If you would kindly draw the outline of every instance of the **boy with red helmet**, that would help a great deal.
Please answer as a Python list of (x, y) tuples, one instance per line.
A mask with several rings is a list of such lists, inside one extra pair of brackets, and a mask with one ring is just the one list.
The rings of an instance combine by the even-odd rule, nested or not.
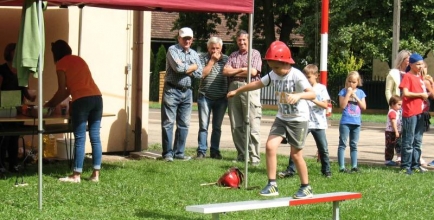
[(263, 77), (260, 81), (256, 81), (228, 93), (227, 97), (230, 98), (242, 92), (258, 89), (265, 86), (274, 85), (275, 93), (278, 99), (278, 112), (269, 134), (266, 145), (266, 163), (267, 167), (268, 183), (260, 193), (263, 196), (275, 196), (279, 195), (276, 181), (277, 153), (277, 148), (285, 137), (291, 146), (291, 158), (293, 159), (299, 174), (301, 185), (299, 189), (293, 196), (293, 198), (305, 198), (313, 196), (312, 188), (309, 184), (307, 167), (302, 154), (306, 135), (307, 135), (310, 111), (307, 101), (315, 99), (315, 94), (310, 84), (307, 79), (301, 71), (291, 66), (294, 62), (289, 49), (283, 42), (276, 41), (271, 44), (266, 53), (265, 59), (272, 70), (270, 73)]

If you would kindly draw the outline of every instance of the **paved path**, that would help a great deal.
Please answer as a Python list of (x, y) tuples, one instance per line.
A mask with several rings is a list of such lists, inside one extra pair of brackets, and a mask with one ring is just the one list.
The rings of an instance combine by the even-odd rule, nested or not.
[[(384, 129), (385, 125), (376, 123), (365, 123), (362, 127), (358, 148), (359, 151), (358, 156), (360, 163), (369, 163), (384, 164)], [(161, 143), (161, 134), (160, 113), (160, 109), (150, 109), (149, 118), (149, 131), (148, 136), (149, 140), (149, 144)], [(332, 161), (337, 161), (337, 150), (339, 133), (338, 128), (338, 122), (333, 121), (326, 133), (328, 142), (330, 157)], [(434, 159), (434, 129), (433, 129), (425, 134), (423, 140), (423, 158), (428, 162)], [(226, 113), (222, 126), (221, 149), (235, 150), (230, 131), (230, 122)], [(188, 147), (197, 148), (198, 120), (198, 116), (196, 111), (193, 111), (192, 114), (190, 128), (186, 146)], [(261, 152), (265, 152), (265, 143), (270, 129), (275, 117), (271, 116), (265, 116), (262, 118), (261, 131)], [(313, 137), (309, 134), (306, 140), (306, 145), (304, 149), (304, 153), (305, 157), (315, 157), (317, 149)], [(290, 149), (288, 145), (281, 145), (278, 150), (278, 153), (284, 155), (289, 155)], [(346, 154), (346, 158), (349, 159), (349, 147), (347, 147)]]

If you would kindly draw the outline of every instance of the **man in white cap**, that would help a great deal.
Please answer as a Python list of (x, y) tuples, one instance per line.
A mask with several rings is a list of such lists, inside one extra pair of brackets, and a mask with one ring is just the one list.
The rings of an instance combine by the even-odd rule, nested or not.
[[(166, 55), (166, 69), (165, 82), (163, 92), (161, 111), (162, 139), (162, 146), (163, 150), (162, 155), (166, 161), (171, 162), (175, 159), (184, 160), (189, 160), (192, 158), (184, 154), (186, 140), (189, 128), (193, 98), (192, 86), (193, 78), (201, 78), (203, 68), (199, 56), (196, 51), (190, 48), (193, 41), (193, 32), (191, 28), (185, 27), (179, 30), (178, 37), (178, 44), (170, 46)], [(172, 142), (173, 134), (173, 128), (176, 121), (176, 127), (175, 138)]]

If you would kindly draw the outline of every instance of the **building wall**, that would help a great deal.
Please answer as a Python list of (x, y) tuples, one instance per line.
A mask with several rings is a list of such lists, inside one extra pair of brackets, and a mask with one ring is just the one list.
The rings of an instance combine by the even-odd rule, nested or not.
[[(82, 32), (81, 43), (79, 48), (79, 17), (80, 13), (78, 7), (71, 7), (67, 9), (50, 8), (44, 12), (46, 45), (45, 52), (45, 64), (43, 76), (43, 100), (49, 100), (57, 89), (57, 79), (51, 51), (51, 43), (59, 39), (66, 40), (70, 45), (75, 55), (80, 55), (88, 63), (94, 79), (103, 94), (104, 112), (116, 114), (116, 116), (103, 118), (101, 132), (103, 152), (131, 151), (135, 149), (134, 144), (134, 134), (133, 130), (136, 116), (132, 114), (137, 104), (142, 105), (142, 149), (147, 148), (148, 92), (144, 92), (142, 100), (136, 101), (131, 97), (137, 97), (136, 93), (143, 91), (138, 89), (136, 82), (133, 83), (134, 74), (141, 74), (137, 68), (137, 62), (143, 62), (143, 75), (142, 88), (149, 88), (149, 59), (150, 37), (145, 35), (150, 29), (150, 12), (144, 12), (146, 18), (143, 25), (145, 36), (141, 41), (144, 49), (142, 61), (136, 59), (138, 51), (134, 39), (136, 20), (133, 11), (94, 8), (90, 7), (85, 7), (82, 12)], [(21, 9), (15, 8), (0, 8), (0, 20), (9, 22), (0, 22), (0, 49), (2, 53), (7, 43), (17, 41), (21, 14)], [(37, 89), (37, 79), (31, 78), (29, 84), (29, 89)], [(90, 144), (87, 139), (86, 152), (91, 152)]]

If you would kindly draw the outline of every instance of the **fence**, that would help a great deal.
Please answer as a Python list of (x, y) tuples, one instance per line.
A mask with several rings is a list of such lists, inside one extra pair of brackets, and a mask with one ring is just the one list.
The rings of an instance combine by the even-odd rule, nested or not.
[[(364, 91), (367, 96), (366, 99), (367, 107), (370, 109), (378, 109), (387, 110), (388, 106), (385, 97), (385, 80), (382, 78), (375, 78), (368, 80), (364, 80), (363, 86), (359, 88)], [(338, 98), (338, 94), (341, 89), (345, 87), (345, 82), (346, 76), (340, 78), (336, 78), (328, 82), (328, 91), (331, 98), (335, 103), (339, 103)], [(272, 86), (261, 88), (261, 103), (265, 105), (277, 105), (277, 101), (275, 97), (274, 89), (275, 88)]]
[[(363, 86), (359, 88), (364, 91), (367, 96), (365, 100), (366, 100), (367, 108), (374, 110), (388, 110), (388, 105), (385, 96), (385, 79), (383, 78), (376, 77), (372, 79), (363, 79)], [(329, 80), (327, 88), (332, 101), (336, 104), (339, 103), (338, 96), (339, 91), (345, 86), (345, 82), (346, 76), (341, 77), (336, 77)], [(275, 96), (274, 86), (269, 86), (261, 89), (261, 103), (264, 105), (277, 105), (277, 100)], [(199, 80), (194, 80), (193, 85), (193, 102), (197, 101), (198, 92)], [(164, 72), (160, 72), (160, 79), (159, 88), (156, 89), (160, 91), (159, 98), (160, 103), (161, 101), (161, 95), (162, 89), (164, 82)], [(430, 111), (434, 111), (434, 103), (431, 99)]]

